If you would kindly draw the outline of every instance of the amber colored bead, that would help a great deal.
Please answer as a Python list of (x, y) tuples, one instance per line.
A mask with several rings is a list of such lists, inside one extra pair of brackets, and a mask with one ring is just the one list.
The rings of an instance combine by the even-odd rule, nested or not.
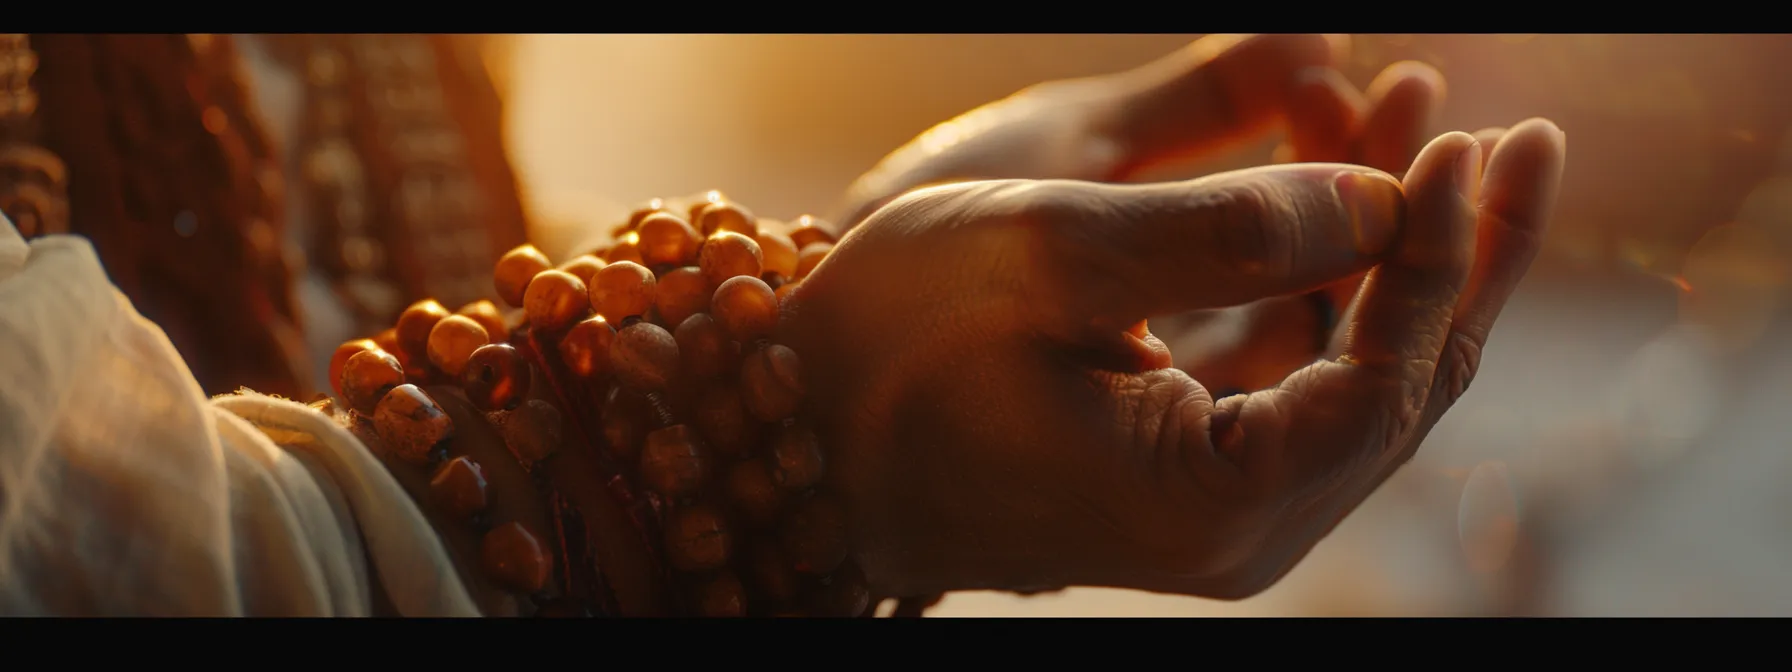
[(603, 259), (609, 264), (615, 264), (623, 262), (627, 262), (644, 265), (644, 260), (639, 249), (639, 232), (629, 232), (616, 241), (603, 255)]
[(457, 310), (455, 314), (465, 316), (477, 322), (485, 329), (489, 339), (487, 343), (501, 343), (508, 340), (508, 324), (499, 308), (491, 301), (482, 299), (468, 304)]
[(468, 317), (459, 315), (451, 315), (439, 321), (431, 332), (427, 344), (427, 352), (430, 362), (447, 375), (458, 378), (464, 371), (468, 360), (473, 351), (490, 343), (488, 333), (479, 323)]
[(738, 578), (732, 572), (724, 571), (696, 586), (694, 592), (697, 611), (700, 616), (711, 618), (722, 618), (741, 617), (745, 615), (746, 601), (745, 590)]
[(724, 201), (711, 203), (702, 208), (692, 220), (704, 237), (712, 236), (719, 232), (733, 232), (751, 238), (757, 235), (758, 229), (756, 218), (748, 209), (736, 203)]
[(578, 255), (557, 268), (578, 277), (589, 286), (596, 273), (608, 264), (596, 256), (590, 254)]
[(563, 421), (560, 412), (548, 402), (538, 399), (529, 399), (509, 413), (502, 423), (502, 434), (508, 449), (525, 465), (531, 465), (552, 455), (561, 447), (563, 439)]
[(810, 608), (822, 617), (851, 618), (864, 615), (870, 605), (871, 595), (866, 577), (856, 564), (848, 560), (827, 577), (826, 583), (814, 595)]
[(783, 278), (794, 278), (798, 267), (799, 251), (795, 244), (787, 235), (774, 231), (765, 231), (761, 230), (755, 241), (761, 250), (762, 272), (772, 272)]
[(718, 190), (710, 190), (705, 194), (703, 199), (696, 202), (690, 206), (688, 213), (688, 220), (695, 225), (700, 224), (700, 218), (702, 211), (713, 204), (729, 202), (729, 200), (723, 193)]
[(778, 428), (772, 437), (770, 455), (771, 474), (774, 482), (780, 487), (789, 490), (802, 490), (818, 484), (825, 475), (825, 461), (819, 440), (812, 430), (800, 423)]
[(547, 585), (552, 573), (552, 559), (546, 546), (540, 537), (516, 521), (496, 526), (483, 537), (481, 552), (481, 565), (487, 576), (503, 587), (514, 592), (530, 594), (542, 591)]
[(720, 568), (728, 562), (731, 554), (732, 538), (726, 522), (720, 514), (708, 506), (697, 504), (676, 509), (668, 516), (665, 525), (665, 545), (668, 558), (675, 569), (685, 572), (701, 572)]
[(737, 276), (759, 277), (762, 269), (762, 253), (757, 242), (752, 238), (729, 231), (722, 231), (708, 237), (698, 254), (698, 265), (710, 288), (717, 287), (727, 280)]
[(725, 491), (729, 501), (746, 521), (757, 526), (767, 526), (775, 523), (784, 501), (784, 494), (773, 481), (770, 469), (764, 460), (756, 458), (737, 463), (729, 472), (724, 483)]
[(541, 273), (529, 284), (525, 299), (525, 311), (530, 325), (536, 329), (546, 331), (555, 331), (569, 327), (590, 314), (588, 291), (584, 283), (575, 276), (564, 271), (548, 270)]
[[(437, 323), (451, 315), (449, 311), (438, 302), (432, 299), (426, 299), (415, 303), (405, 309), (398, 319), (396, 326), (399, 346), (407, 356), (423, 359), (415, 363), (421, 364), (427, 362), (427, 348), (429, 337)], [(414, 360), (405, 360), (409, 364)]]
[(695, 267), (683, 267), (670, 270), (660, 275), (657, 281), (656, 304), (660, 324), (668, 329), (673, 329), (694, 314), (708, 310), (713, 290), (706, 282), (699, 269)]
[(615, 339), (615, 330), (603, 316), (597, 315), (579, 322), (561, 340), (558, 349), (563, 362), (574, 375), (587, 380), (598, 380), (609, 372), (610, 350)]
[(650, 410), (646, 401), (637, 394), (617, 387), (606, 401), (602, 413), (602, 428), (607, 446), (612, 455), (630, 465), (639, 453), (646, 434), (651, 425)]
[(479, 409), (486, 411), (508, 410), (518, 405), (527, 396), (533, 381), (533, 368), (521, 352), (508, 344), (499, 343), (485, 345), (475, 350), (468, 359), (460, 380), (463, 391)]
[(709, 473), (709, 461), (698, 435), (685, 425), (675, 425), (654, 431), (646, 436), (640, 459), (640, 473), (647, 486), (664, 497), (677, 498), (693, 496), (701, 490)]
[(795, 352), (785, 346), (774, 344), (746, 356), (742, 365), (740, 381), (744, 405), (756, 417), (769, 423), (792, 417), (800, 407), (805, 392), (802, 380), (802, 365)]
[(708, 313), (698, 313), (688, 318), (677, 326), (674, 335), (680, 353), (683, 373), (696, 380), (706, 380), (720, 377), (734, 369), (738, 356), (736, 347), (720, 324)]
[(775, 604), (788, 604), (795, 600), (800, 584), (794, 570), (794, 564), (778, 545), (769, 540), (759, 540), (749, 548), (745, 564), (747, 576), (758, 594), (763, 596)]
[(334, 352), (330, 361), (328, 370), (329, 382), (337, 396), (345, 398), (342, 376), (348, 360), (356, 354), (364, 351), (381, 349), (379, 345), (371, 339), (358, 339), (346, 342), (339, 346)]
[(599, 271), (589, 289), (589, 304), (613, 325), (620, 325), (625, 318), (644, 316), (655, 303), (658, 282), (653, 273), (640, 263), (624, 261), (612, 263)]
[(692, 227), (682, 219), (668, 213), (658, 213), (650, 216), (643, 220), (637, 231), (639, 235), (638, 249), (646, 265), (672, 264), (677, 265), (687, 263), (696, 253), (702, 239)]
[(795, 292), (800, 283), (793, 281), (789, 281), (777, 288), (774, 292), (775, 296), (781, 304), (786, 301), (789, 295)]
[(502, 256), (494, 267), (494, 284), (500, 298), (512, 307), (524, 307), (527, 287), (538, 274), (553, 267), (547, 257), (532, 245), (525, 244), (511, 250)]
[(833, 243), (823, 242), (816, 242), (802, 248), (800, 252), (797, 272), (794, 277), (799, 280), (807, 277), (814, 269), (820, 265), (833, 248)]
[(392, 327), (383, 330), (372, 339), (379, 348), (395, 355), (401, 351), (399, 344), (396, 327)]
[(679, 349), (673, 335), (657, 325), (647, 322), (638, 322), (618, 331), (610, 350), (609, 366), (618, 381), (624, 385), (643, 392), (658, 392), (668, 389), (678, 377), (680, 365)]
[(746, 454), (754, 448), (759, 438), (761, 425), (748, 415), (737, 386), (714, 382), (704, 385), (693, 401), (691, 415), (693, 423), (708, 443), (720, 454), (737, 457)]
[(457, 519), (466, 520), (482, 512), (488, 504), (488, 483), (482, 467), (468, 457), (460, 456), (446, 462), (437, 469), (430, 482), (431, 496), (437, 506), (445, 513)]
[(838, 239), (831, 231), (827, 223), (810, 215), (803, 215), (794, 222), (788, 235), (799, 251), (817, 242), (835, 243)]
[(836, 500), (824, 493), (818, 493), (795, 505), (786, 515), (782, 529), (783, 549), (797, 572), (820, 575), (830, 573), (845, 560), (848, 553), (847, 518), (845, 510)]
[(666, 206), (665, 200), (658, 198), (653, 198), (631, 212), (627, 220), (623, 225), (626, 231), (632, 231), (638, 228), (642, 222), (650, 215), (663, 212), (671, 212)]
[(359, 352), (349, 357), (344, 364), (340, 384), (344, 400), (349, 407), (363, 414), (370, 415), (383, 397), (394, 388), (405, 383), (403, 367), (395, 356), (383, 350), (373, 349)]
[(454, 422), (439, 405), (416, 385), (406, 384), (392, 388), (379, 402), (373, 414), (374, 426), (379, 437), (394, 454), (403, 460), (415, 464), (427, 464), (438, 445), (454, 436)]
[(711, 313), (732, 339), (744, 344), (770, 337), (776, 329), (778, 320), (778, 303), (773, 290), (757, 277), (734, 277), (722, 283), (716, 290), (711, 302)]

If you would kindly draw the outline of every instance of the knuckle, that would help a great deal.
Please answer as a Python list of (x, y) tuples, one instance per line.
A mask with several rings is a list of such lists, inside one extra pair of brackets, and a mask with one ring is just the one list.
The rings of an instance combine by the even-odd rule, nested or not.
[(1286, 224), (1300, 221), (1300, 208), (1292, 197), (1271, 180), (1253, 180), (1221, 191), (1215, 196), (1218, 219), (1211, 228), (1214, 248), (1223, 254), (1215, 255), (1215, 263), (1226, 264), (1232, 272), (1249, 276), (1274, 276), (1286, 274), (1297, 266), (1299, 227)]

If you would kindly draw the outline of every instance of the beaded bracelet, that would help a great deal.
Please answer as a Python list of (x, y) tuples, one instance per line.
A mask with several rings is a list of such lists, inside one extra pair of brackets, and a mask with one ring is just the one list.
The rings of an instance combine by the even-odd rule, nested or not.
[[(788, 347), (772, 342), (782, 298), (824, 258), (836, 240), (824, 223), (806, 216), (786, 229), (712, 192), (685, 216), (655, 199), (617, 227), (615, 244), (556, 266), (527, 244), (509, 252), (496, 265), (494, 280), (500, 299), (519, 309), (506, 313), (484, 300), (450, 313), (435, 300), (413, 304), (379, 337), (344, 343), (331, 361), (331, 377), (354, 422), (369, 430), (395, 461), (432, 469), (429, 505), (481, 531), (480, 567), (495, 584), (531, 598), (538, 616), (619, 613), (615, 585), (600, 562), (589, 497), (600, 489), (628, 512), (635, 530), (659, 557), (659, 571), (682, 614), (710, 616), (773, 615), (870, 616), (871, 598), (863, 575), (848, 555), (847, 514), (837, 498), (820, 489), (828, 460), (817, 436), (799, 416), (804, 394), (801, 358)], [(545, 516), (494, 515), (490, 466), (452, 449), (457, 432), (446, 410), (422, 387), (451, 384), (484, 414), (535, 487)], [(938, 596), (901, 605), (898, 614), (915, 616)]]

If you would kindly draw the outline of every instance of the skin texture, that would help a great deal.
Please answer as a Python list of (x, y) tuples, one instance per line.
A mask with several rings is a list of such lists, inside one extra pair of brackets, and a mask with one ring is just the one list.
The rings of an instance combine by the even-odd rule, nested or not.
[[(828, 482), (848, 498), (861, 565), (881, 595), (908, 596), (967, 589), (1045, 590), (1074, 585), (1110, 586), (1223, 598), (1248, 597), (1272, 585), (1417, 448), (1432, 424), (1468, 387), (1492, 320), (1535, 254), (1566, 151), (1560, 130), (1538, 119), (1505, 133), (1482, 178), (1482, 146), (1466, 133), (1446, 133), (1421, 152), (1400, 188), (1358, 167), (1322, 163), (1248, 170), (1182, 183), (1125, 187), (1073, 181), (986, 181), (926, 189), (901, 197), (866, 220), (786, 301), (779, 338), (804, 356), (811, 415), (824, 442), (838, 452)], [(1154, 316), (1234, 305), (1321, 287), (1369, 272), (1335, 359), (1305, 366), (1271, 389), (1214, 401), (1207, 388), (1168, 364), (1161, 340), (1129, 336), (1129, 326)], [(1394, 200), (1393, 208), (1343, 202), (1338, 193)], [(1351, 175), (1355, 190), (1333, 190), (1339, 174)]]

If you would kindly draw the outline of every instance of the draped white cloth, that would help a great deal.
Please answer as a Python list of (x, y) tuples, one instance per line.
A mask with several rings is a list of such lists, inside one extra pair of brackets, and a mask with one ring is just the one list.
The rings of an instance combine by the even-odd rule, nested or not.
[(400, 614), (408, 616), (478, 616), (478, 611), (424, 515), (366, 448), (330, 419), (298, 403), (246, 392), (208, 400), (162, 331), (140, 316), (108, 279), (90, 244), (78, 237), (52, 236), (28, 242), (0, 215), (0, 616), (367, 616), (373, 609), (370, 579), (376, 576)]

